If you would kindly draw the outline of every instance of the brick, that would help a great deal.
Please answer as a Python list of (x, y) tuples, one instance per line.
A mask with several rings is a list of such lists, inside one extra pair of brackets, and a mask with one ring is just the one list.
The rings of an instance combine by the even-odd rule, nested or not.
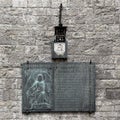
[(118, 99), (119, 101), (120, 97), (120, 89), (115, 88), (117, 89), (113, 89), (109, 88), (111, 89), (106, 89), (106, 98), (109, 99)]
[(29, 55), (30, 54), (34, 55), (38, 53), (38, 46), (25, 46), (25, 55)]
[(72, 34), (72, 37), (75, 38), (79, 39), (80, 38), (84, 38), (85, 36), (86, 35), (82, 32), (76, 32)]
[(105, 0), (105, 6), (114, 6), (115, 5), (115, 1), (113, 0)]
[(114, 111), (110, 112), (96, 112), (95, 115), (97, 117), (104, 117), (102, 118), (107, 117), (108, 118), (109, 117), (113, 117), (113, 118), (117, 116), (118, 117), (119, 117), (119, 113), (117, 112), (112, 112)]
[(120, 111), (120, 105), (116, 105), (118, 106), (115, 106), (115, 111)]
[(70, 1), (64, 0), (52, 0), (51, 4), (52, 2), (52, 7), (56, 8), (57, 7), (58, 8), (62, 2), (63, 6), (64, 7), (66, 8), (68, 4), (66, 3)]
[(104, 0), (98, 0), (94, 1), (96, 3), (93, 3), (97, 6), (101, 6), (100, 7), (104, 6)]
[(99, 111), (104, 112), (108, 111), (106, 112), (110, 112), (115, 111), (115, 107), (113, 106), (108, 106), (102, 105), (104, 106), (97, 106), (96, 110), (97, 109), (96, 111), (98, 112)]
[(98, 32), (104, 32), (102, 31), (107, 32), (109, 28), (109, 26), (105, 24), (106, 25), (99, 24), (95, 24), (95, 31)]
[(8, 64), (8, 58), (6, 54), (1, 54), (0, 57), (0, 66), (5, 66), (3, 65)]
[(51, 0), (43, 0), (45, 1), (41, 0), (28, 0), (28, 7), (50, 7), (51, 6), (50, 1)]
[(0, 0), (0, 7), (11, 7), (12, 5), (12, 0)]
[(4, 90), (3, 93), (3, 101), (7, 101), (10, 100), (10, 93), (9, 88), (8, 90)]
[(13, 7), (27, 7), (27, 0), (12, 0)]
[(15, 101), (19, 100), (18, 99), (18, 91), (15, 89), (10, 89), (10, 100)]
[(100, 99), (98, 100), (103, 99), (105, 98), (105, 89), (96, 89), (96, 99)]
[(119, 55), (120, 55), (120, 51), (119, 53), (120, 50), (120, 47), (118, 47), (114, 46), (112, 49), (112, 54)]
[(118, 6), (119, 8), (120, 4), (119, 0), (115, 0), (115, 6)]
[(115, 33), (113, 32), (118, 33), (119, 33), (120, 29), (119, 25), (115, 24), (117, 25), (110, 25), (109, 28), (109, 32), (111, 33)]
[(35, 37), (27, 36), (22, 37), (24, 36), (19, 36), (18, 35), (17, 40), (18, 45), (36, 45), (36, 41)]
[[(81, 15), (83, 14), (75, 16), (75, 23), (80, 24), (85, 24), (86, 17), (84, 16), (86, 15)], [(73, 19), (74, 19), (74, 18), (73, 17)]]
[(117, 79), (120, 78), (116, 75), (116, 71), (114, 70), (107, 70), (97, 69), (96, 74), (97, 78), (100, 79)]
[(115, 57), (113, 56), (106, 56), (92, 55), (83, 55), (77, 54), (75, 55), (71, 54), (73, 55), (69, 55), (69, 60), (71, 60), (75, 62), (75, 61), (78, 62), (76, 61), (81, 62), (89, 62), (91, 60), (96, 63), (106, 64), (107, 63), (114, 63)]
[(118, 80), (113, 80), (115, 79), (111, 80), (107, 79), (109, 80), (100, 80), (96, 81), (96, 84), (97, 88), (104, 88), (102, 89), (109, 88), (115, 88), (115, 89), (120, 87), (120, 81)]
[(105, 24), (114, 24), (114, 15), (103, 15), (102, 17), (101, 15), (102, 21), (102, 23)]
[(97, 16), (108, 15), (112, 15), (114, 13), (115, 14), (117, 10), (118, 12), (118, 8), (117, 8), (113, 6), (104, 6), (102, 7), (95, 7), (95, 13)]
[(115, 68), (115, 64), (96, 64), (96, 68), (106, 70), (114, 70)]
[(13, 16), (15, 15), (11, 16), (13, 15), (7, 15), (5, 14), (0, 16), (0, 20), (1, 24), (15, 25), (25, 25), (26, 23), (26, 19), (28, 19), (24, 16)]
[(20, 70), (21, 72), (20, 68), (1, 68), (0, 75), (0, 77), (5, 78), (20, 78), (21, 77), (21, 73)]
[(88, 0), (84, 1), (84, 6), (87, 7), (93, 7), (94, 5), (94, 1), (92, 0)]
[(30, 16), (32, 15), (32, 17), (36, 16), (40, 16), (51, 15), (52, 13), (51, 12), (51, 8), (27, 8), (28, 12), (27, 10), (27, 15), (31, 15)]

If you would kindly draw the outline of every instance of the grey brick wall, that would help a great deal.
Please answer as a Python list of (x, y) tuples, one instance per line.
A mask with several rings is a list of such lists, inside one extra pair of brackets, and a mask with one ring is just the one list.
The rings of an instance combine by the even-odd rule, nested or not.
[[(120, 120), (120, 0), (0, 0), (0, 120)], [(20, 64), (28, 60), (34, 62), (38, 61), (47, 62), (51, 62), (50, 44), (54, 37), (54, 26), (58, 24), (58, 11), (59, 13), (58, 5), (62, 2), (64, 7), (63, 14), (63, 21), (64, 25), (68, 26), (67, 36), (68, 44), (68, 61), (81, 62), (89, 62), (91, 58), (91, 60), (96, 63), (97, 72), (96, 85), (96, 112), (92, 114), (84, 113), (63, 113), (35, 114), (25, 115), (21, 113), (21, 91), (21, 71)]]

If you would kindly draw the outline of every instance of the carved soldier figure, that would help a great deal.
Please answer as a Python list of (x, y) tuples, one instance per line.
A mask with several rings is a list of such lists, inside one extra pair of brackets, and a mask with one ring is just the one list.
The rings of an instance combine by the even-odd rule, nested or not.
[(31, 109), (35, 107), (37, 105), (42, 108), (43, 107), (50, 107), (49, 102), (49, 100), (47, 94), (48, 96), (47, 92), (48, 94), (47, 90), (47, 86), (44, 79), (42, 74), (38, 74), (37, 78), (36, 79), (30, 88), (28, 89), (26, 94), (28, 94), (26, 95), (32, 99), (30, 99)]

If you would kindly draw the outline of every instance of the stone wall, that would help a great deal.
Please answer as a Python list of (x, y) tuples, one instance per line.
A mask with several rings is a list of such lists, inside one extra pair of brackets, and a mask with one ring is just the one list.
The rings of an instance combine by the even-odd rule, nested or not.
[[(120, 0), (0, 0), (0, 120), (120, 120), (120, 17)], [(58, 24), (58, 14), (59, 10), (58, 8), (60, 3), (63, 3), (63, 21), (64, 25), (68, 26), (67, 36), (68, 44), (68, 61), (81, 62), (89, 62), (91, 58), (91, 60), (96, 63), (96, 75), (96, 112), (92, 114), (84, 113), (56, 113), (32, 114), (26, 115), (22, 114), (21, 109), (22, 98), (21, 93), (22, 82), (21, 75), (21, 71), (20, 64), (27, 61), (35, 62), (39, 61), (46, 62), (51, 62), (51, 52), (50, 45), (52, 40), (54, 40), (54, 26)]]

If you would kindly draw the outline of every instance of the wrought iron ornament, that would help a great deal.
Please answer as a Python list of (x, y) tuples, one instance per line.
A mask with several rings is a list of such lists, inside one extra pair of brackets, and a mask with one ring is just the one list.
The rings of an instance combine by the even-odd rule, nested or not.
[(63, 10), (62, 4), (60, 4), (60, 8), (59, 17), (59, 26), (62, 26), (61, 18), (62, 16), (62, 8)]
[(26, 63), (22, 64), (22, 75), (23, 79), (22, 86), (22, 95), (23, 93), (22, 100), (23, 105), (21, 110), (25, 113), (36, 112), (66, 112), (76, 112), (80, 111), (85, 112), (94, 112), (95, 110), (95, 64), (93, 63), (43, 63)]
[(52, 43), (52, 59), (67, 59), (67, 46), (66, 35), (66, 31), (67, 27), (62, 25), (62, 12), (63, 8), (61, 3), (60, 5), (59, 10), (59, 25), (55, 27), (55, 39)]

